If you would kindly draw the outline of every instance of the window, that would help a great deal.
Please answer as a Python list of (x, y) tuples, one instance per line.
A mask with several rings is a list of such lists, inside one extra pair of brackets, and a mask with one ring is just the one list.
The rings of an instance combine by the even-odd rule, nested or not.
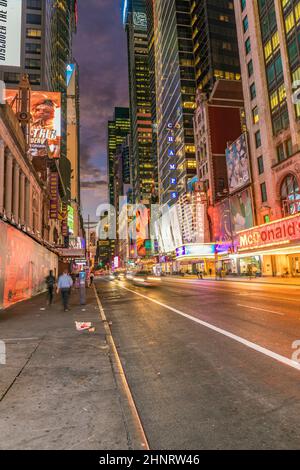
[(253, 124), (257, 124), (259, 121), (259, 116), (258, 107), (256, 107), (252, 110), (253, 120)]
[(263, 156), (259, 156), (261, 157), (258, 157), (257, 161), (258, 165), (258, 169), (259, 175), (262, 175), (264, 172), (264, 163)]
[(26, 43), (26, 53), (29, 54), (40, 54), (41, 52), (41, 46), (40, 42), (37, 42), (33, 43)]
[(246, 33), (249, 27), (248, 17), (246, 16), (243, 21), (243, 29), (244, 33)]
[(34, 38), (36, 39), (41, 38), (42, 34), (41, 30), (37, 29), (29, 28), (27, 28), (27, 38)]
[(261, 184), (261, 195), (262, 203), (266, 203), (268, 199), (267, 194), (267, 189), (266, 184), (265, 182)]
[(300, 212), (300, 195), (299, 184), (297, 179), (294, 175), (290, 174), (284, 180), (281, 187), (281, 197), (283, 210), (285, 215), (292, 215)]
[(35, 14), (27, 14), (26, 19), (27, 24), (41, 25), (41, 15)]
[(284, 150), (284, 146), (285, 145), (281, 144), (277, 147), (277, 158), (279, 163), (285, 160), (286, 159)]
[(251, 47), (250, 38), (247, 38), (246, 42), (245, 40), (245, 48), (246, 54), (249, 54), (251, 50)]
[(247, 68), (248, 66), (248, 77), (250, 78), (253, 74), (254, 71), (253, 66), (253, 62), (251, 58), (250, 63), (249, 61)]
[(250, 87), (250, 92), (251, 100), (255, 99), (256, 95), (256, 87), (254, 82)]
[(27, 7), (28, 9), (37, 10), (41, 10), (42, 8), (42, 0), (27, 0)]
[(261, 135), (260, 131), (257, 131), (255, 134), (255, 138), (256, 148), (259, 148), (262, 144), (261, 139)]

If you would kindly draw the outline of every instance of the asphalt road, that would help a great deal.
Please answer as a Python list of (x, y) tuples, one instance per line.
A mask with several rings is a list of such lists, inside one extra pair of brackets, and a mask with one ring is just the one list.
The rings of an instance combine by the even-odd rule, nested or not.
[(300, 287), (257, 284), (253, 281), (243, 283), (188, 280), (164, 280), (161, 286), (156, 288), (136, 287), (127, 282), (101, 280), (96, 285), (107, 317), (110, 322), (113, 336), (151, 449), (300, 449), (300, 366), (292, 359), (294, 342), (300, 339)]

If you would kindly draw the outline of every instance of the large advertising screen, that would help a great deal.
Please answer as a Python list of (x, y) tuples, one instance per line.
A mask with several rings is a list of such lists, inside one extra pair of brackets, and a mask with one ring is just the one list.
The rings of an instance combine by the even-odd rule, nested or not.
[(231, 194), (239, 190), (251, 182), (249, 155), (247, 141), (247, 134), (243, 134), (239, 139), (227, 148), (226, 153), (226, 158), (228, 177), (229, 190), (230, 194)]
[[(61, 93), (57, 92), (37, 91), (31, 91), (31, 103), (30, 110), (32, 118), (31, 121), (31, 137), (30, 152), (32, 157), (47, 157), (52, 159), (56, 159), (60, 158), (61, 144)], [(17, 93), (17, 90), (6, 90), (6, 99), (9, 104), (13, 101)]]
[(21, 46), (22, 24), (22, 4), (23, 0), (2, 0), (0, 7), (1, 12), (0, 17), (0, 66), (13, 67), (21, 67)]
[(251, 189), (246, 189), (241, 193), (234, 196), (230, 199), (230, 205), (231, 215), (232, 227), (234, 234), (241, 231), (246, 230), (254, 226), (254, 222), (253, 211)]

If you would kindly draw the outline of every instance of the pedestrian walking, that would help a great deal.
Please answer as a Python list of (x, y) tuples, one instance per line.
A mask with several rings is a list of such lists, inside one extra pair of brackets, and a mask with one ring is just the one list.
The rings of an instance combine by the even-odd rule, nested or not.
[(94, 274), (92, 271), (90, 274), (90, 287), (92, 287), (94, 283)]
[(52, 270), (50, 270), (49, 274), (46, 278), (46, 282), (48, 294), (48, 304), (50, 307), (53, 303), (54, 294), (54, 290), (56, 282), (56, 280)]
[(65, 313), (69, 310), (69, 300), (71, 289), (73, 285), (73, 281), (67, 269), (65, 269), (63, 273), (59, 278), (58, 282), (58, 286), (57, 293), (61, 292), (62, 301)]

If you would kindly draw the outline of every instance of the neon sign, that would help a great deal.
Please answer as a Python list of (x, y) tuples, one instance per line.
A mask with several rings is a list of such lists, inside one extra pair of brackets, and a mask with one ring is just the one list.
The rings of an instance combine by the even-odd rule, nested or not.
[(300, 240), (300, 215), (276, 221), (248, 230), (238, 233), (239, 241), (239, 249), (242, 250), (257, 248), (268, 246), (278, 245), (284, 243), (288, 243), (292, 241)]

